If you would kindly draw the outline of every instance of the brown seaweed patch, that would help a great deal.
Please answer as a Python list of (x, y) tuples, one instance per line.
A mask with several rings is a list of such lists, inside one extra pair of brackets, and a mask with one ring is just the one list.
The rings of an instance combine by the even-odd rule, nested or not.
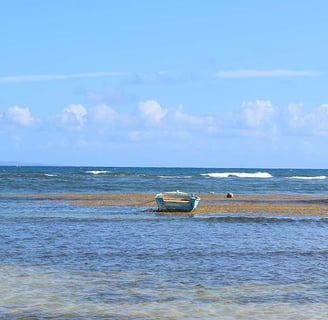
[[(160, 214), (196, 215), (209, 214), (236, 214), (259, 215), (284, 216), (312, 216), (323, 217), (328, 216), (328, 200), (327, 196), (289, 195), (234, 195), (233, 198), (227, 199), (225, 194), (200, 194), (201, 200), (196, 210), (191, 213), (160, 212)], [(30, 199), (37, 201), (60, 201), (69, 203), (76, 206), (109, 207), (115, 207), (140, 208), (141, 212), (158, 213), (154, 195), (150, 194), (45, 194), (32, 194), (28, 195), (1, 195), (0, 198)]]

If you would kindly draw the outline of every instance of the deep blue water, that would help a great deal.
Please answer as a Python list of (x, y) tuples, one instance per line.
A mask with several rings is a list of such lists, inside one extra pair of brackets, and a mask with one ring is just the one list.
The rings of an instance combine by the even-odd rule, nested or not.
[(234, 168), (230, 169), (206, 168), (153, 168), (87, 167), (0, 167), (0, 189), (2, 193), (100, 193), (156, 193), (160, 191), (177, 189), (203, 193), (211, 192), (222, 193), (229, 191), (239, 194), (319, 194), (328, 194), (328, 169), (242, 169)]
[(284, 218), (218, 214), (192, 217), (166, 216), (147, 213), (141, 208), (80, 207), (57, 201), (38, 201), (28, 197), (14, 197), (39, 193), (156, 193), (160, 191), (179, 189), (196, 192), (231, 192), (243, 194), (311, 194), (327, 196), (327, 170), (212, 169), (152, 168), (78, 168), (56, 167), (0, 167), (0, 296), (0, 318), (9, 319), (328, 319), (328, 243), (328, 218), (310, 218)]

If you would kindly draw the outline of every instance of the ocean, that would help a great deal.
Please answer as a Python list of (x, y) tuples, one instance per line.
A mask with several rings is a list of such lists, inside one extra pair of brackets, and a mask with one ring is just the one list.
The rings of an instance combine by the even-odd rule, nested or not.
[(231, 193), (245, 195), (314, 195), (328, 198), (328, 169), (286, 169), (192, 168), (51, 167), (33, 166), (1, 166), (0, 171), (0, 319), (228, 319), (328, 319), (328, 243), (328, 217), (305, 217), (253, 216), (238, 214), (227, 215), (216, 212), (207, 215), (181, 216), (168, 216), (147, 212), (141, 208), (95, 206), (79, 206), (61, 201), (39, 201), (35, 195), (78, 194), (155, 194), (159, 192), (178, 190), (197, 193)]

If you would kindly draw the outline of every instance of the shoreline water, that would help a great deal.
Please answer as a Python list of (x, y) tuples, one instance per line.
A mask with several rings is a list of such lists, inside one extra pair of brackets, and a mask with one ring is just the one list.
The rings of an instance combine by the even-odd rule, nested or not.
[(190, 215), (233, 214), (259, 216), (277, 216), (324, 217), (328, 217), (328, 197), (325, 195), (314, 195), (316, 196), (305, 195), (236, 195), (232, 198), (228, 198), (223, 194), (199, 194), (201, 201), (197, 209), (192, 212), (158, 212), (154, 196), (155, 195), (142, 193), (134, 194), (123, 193), (119, 194), (78, 194), (68, 193), (66, 194), (35, 194), (13, 195), (1, 195), (1, 199), (27, 199), (35, 201), (56, 201), (65, 202), (75, 206), (106, 207), (115, 207), (140, 208), (140, 212), (154, 213), (166, 215)]
[(324, 195), (236, 195), (228, 199), (225, 194), (200, 194), (201, 200), (198, 208), (193, 213), (158, 213), (153, 194), (136, 193), (96, 194), (86, 193), (56, 193), (0, 194), (2, 222), (0, 230), (2, 239), (0, 272), (1, 286), (5, 298), (0, 305), (0, 318), (17, 319), (28, 318), (107, 319), (157, 319), (159, 314), (166, 319), (235, 319), (246, 320), (264, 317), (271, 320), (308, 318), (322, 320), (327, 318), (327, 298), (325, 282), (327, 271), (327, 227), (328, 198)]
[[(167, 319), (235, 319), (246, 320), (264, 317), (269, 320), (288, 319), (326, 319), (328, 298), (326, 284), (328, 261), (327, 229), (328, 213), (328, 169), (318, 170), (255, 169), (125, 168), (2, 167), (0, 171), (1, 258), (0, 271), (1, 289), (4, 297), (0, 304), (0, 318), (17, 319), (29, 318), (92, 319), (158, 319), (158, 314)], [(172, 213), (158, 212), (154, 196), (161, 191), (178, 190), (199, 194), (201, 198), (198, 208), (190, 213)], [(234, 193), (234, 198), (227, 198), (227, 192)]]

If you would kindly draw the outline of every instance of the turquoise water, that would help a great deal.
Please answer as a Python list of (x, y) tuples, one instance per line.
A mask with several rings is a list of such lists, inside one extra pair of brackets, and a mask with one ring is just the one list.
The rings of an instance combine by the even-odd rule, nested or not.
[(247, 194), (313, 194), (327, 196), (327, 170), (187, 169), (125, 168), (0, 167), (1, 190), (0, 203), (0, 318), (7, 319), (328, 319), (328, 288), (326, 282), (328, 275), (328, 218), (289, 218), (211, 215), (190, 217), (164, 216), (146, 213), (143, 208), (79, 207), (62, 202), (34, 200), (26, 195), (41, 193), (115, 193), (138, 192), (151, 193), (178, 188), (182, 190), (205, 192), (236, 192)]

